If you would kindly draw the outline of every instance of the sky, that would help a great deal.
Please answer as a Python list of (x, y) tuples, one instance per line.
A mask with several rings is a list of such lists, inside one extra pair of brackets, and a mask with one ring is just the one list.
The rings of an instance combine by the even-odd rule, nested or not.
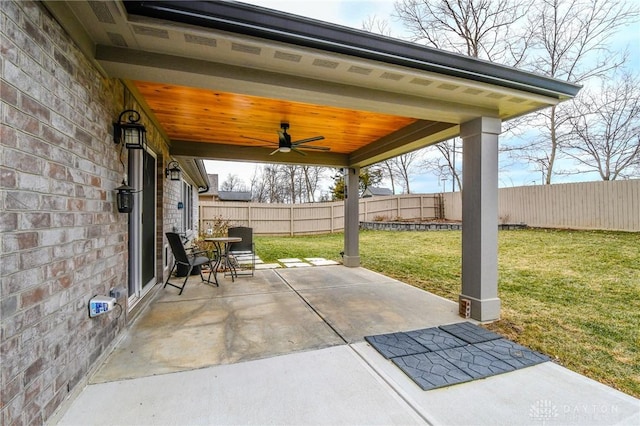
[[(394, 0), (243, 0), (243, 2), (337, 24), (361, 29), (363, 22), (369, 18), (374, 17), (388, 21), (393, 35), (402, 37), (403, 30), (402, 25), (392, 18), (394, 11)], [(499, 187), (504, 187), (542, 184), (542, 177), (539, 171), (532, 170), (530, 165), (523, 163), (513, 163), (512, 159), (500, 157)], [(205, 165), (208, 173), (218, 174), (220, 186), (230, 175), (237, 175), (249, 188), (251, 176), (255, 173), (256, 164), (206, 160)], [(441, 181), (428, 171), (417, 174), (411, 182), (411, 193), (428, 193), (452, 190), (452, 181)], [(616, 45), (628, 47), (630, 51), (631, 65), (635, 70), (640, 68), (640, 23), (622, 32), (616, 37)], [(554, 176), (553, 183), (563, 183), (579, 181), (600, 180), (596, 173), (567, 176)], [(573, 166), (571, 159), (559, 164), (559, 168)], [(327, 188), (332, 182), (329, 178), (323, 184)], [(389, 181), (382, 185), (390, 188)]]

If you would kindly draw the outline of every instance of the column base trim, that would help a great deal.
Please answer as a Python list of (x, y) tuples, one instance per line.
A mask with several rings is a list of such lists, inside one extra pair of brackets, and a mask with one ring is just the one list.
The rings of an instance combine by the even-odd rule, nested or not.
[(471, 301), (471, 318), (482, 322), (500, 320), (500, 314), (501, 302), (499, 298), (479, 299), (461, 294), (459, 296), (459, 300), (464, 299)]
[(343, 265), (349, 267), (360, 267), (360, 256), (349, 256), (345, 255), (343, 258)]

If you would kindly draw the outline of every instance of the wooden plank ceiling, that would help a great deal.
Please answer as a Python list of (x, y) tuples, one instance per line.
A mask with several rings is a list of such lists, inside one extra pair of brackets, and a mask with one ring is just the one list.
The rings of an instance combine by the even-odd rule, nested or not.
[(290, 123), (289, 133), (294, 141), (322, 135), (324, 140), (314, 142), (310, 145), (329, 147), (332, 153), (348, 154), (416, 121), (411, 118), (265, 98), (181, 86), (139, 81), (133, 81), (165, 132), (173, 142), (185, 141), (245, 146), (265, 147), (269, 141), (277, 147), (280, 122)]

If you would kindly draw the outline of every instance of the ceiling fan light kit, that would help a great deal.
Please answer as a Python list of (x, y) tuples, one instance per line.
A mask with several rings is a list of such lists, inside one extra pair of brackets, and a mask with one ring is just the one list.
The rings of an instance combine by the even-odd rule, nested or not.
[[(293, 151), (301, 155), (307, 155), (301, 149), (309, 150), (328, 151), (331, 149), (325, 146), (319, 146), (303, 145), (307, 143), (322, 140), (323, 140), (325, 136), (316, 136), (292, 142), (291, 137), (287, 132), (290, 126), (288, 122), (281, 122), (280, 128), (277, 132), (279, 136), (277, 147), (270, 155), (273, 155), (279, 152), (282, 153), (288, 153)], [(251, 139), (269, 143), (268, 147), (275, 146), (276, 144), (266, 140), (244, 136), (242, 136), (248, 139)]]

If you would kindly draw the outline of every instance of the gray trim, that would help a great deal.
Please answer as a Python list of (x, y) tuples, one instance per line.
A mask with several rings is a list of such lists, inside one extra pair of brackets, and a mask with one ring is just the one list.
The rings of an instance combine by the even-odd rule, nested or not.
[(210, 186), (209, 177), (206, 171), (206, 168), (204, 164), (204, 161), (200, 159), (196, 159), (195, 161), (197, 169), (200, 175), (200, 181), (197, 181), (199, 187), (198, 192), (203, 193), (208, 192)]
[(171, 1), (125, 2), (126, 10), (132, 14), (238, 33), (271, 40), (353, 56), (496, 85), (560, 99), (573, 97), (580, 91), (581, 86), (477, 59), (371, 33), (247, 4), (231, 2)]
[(188, 176), (198, 188), (198, 193), (206, 192), (209, 188), (209, 179), (204, 165), (204, 161), (198, 158), (178, 158), (177, 156), (171, 155), (173, 157), (177, 160), (182, 170), (182, 172)]

